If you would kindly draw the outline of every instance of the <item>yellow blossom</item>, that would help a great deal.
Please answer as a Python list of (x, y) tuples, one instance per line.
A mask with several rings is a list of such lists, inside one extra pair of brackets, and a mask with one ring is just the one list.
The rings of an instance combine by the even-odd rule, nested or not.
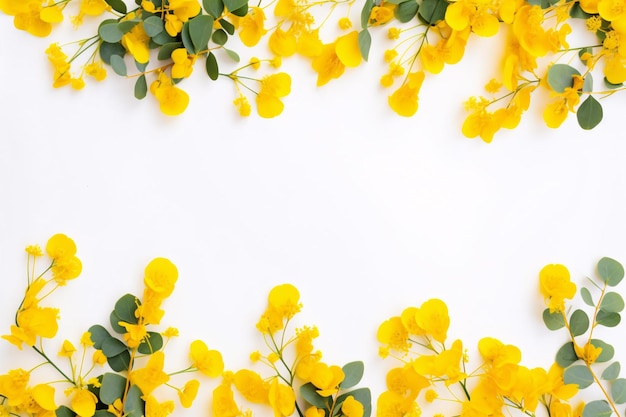
[(59, 356), (66, 357), (71, 357), (76, 350), (74, 346), (69, 340), (65, 340), (62, 345), (62, 347), (58, 354)]
[[(77, 250), (75, 243), (72, 239), (63, 234), (56, 234), (48, 239), (45, 250), (49, 257), (53, 259), (57, 259), (71, 257), (75, 255)], [(56, 56), (62, 53), (56, 44), (52, 44), (49, 49), (51, 51), (57, 51), (49, 53)]]
[[(261, 87), (256, 97), (257, 111), (260, 116), (266, 118), (271, 118), (277, 116), (282, 113), (284, 106), (281, 98), (289, 94), (291, 90), (291, 77), (286, 73), (279, 73), (264, 77), (261, 81)], [(299, 295), (295, 289), (296, 297), (294, 305), (290, 304), (294, 301), (290, 298), (294, 293), (289, 291), (296, 288), (285, 283), (285, 285), (276, 287), (270, 292), (270, 308), (274, 309), (279, 315), (289, 318), (298, 311), (297, 298)]]
[(85, 388), (81, 388), (74, 390), (71, 401), (71, 407), (74, 412), (80, 417), (91, 417), (95, 414), (96, 406), (98, 399), (92, 392)]
[(317, 388), (318, 388), (317, 393), (323, 397), (327, 397), (335, 394), (339, 390), (339, 385), (343, 380), (345, 376), (343, 370), (338, 366), (334, 365), (330, 366), (322, 362), (319, 362), (314, 365), (310, 379), (311, 383)]
[(270, 384), (269, 395), (269, 403), (273, 410), (275, 417), (284, 417), (289, 416), (294, 413), (296, 400), (295, 394), (291, 386), (280, 383), (277, 378), (274, 378)]
[(425, 76), (423, 71), (409, 73), (406, 80), (392, 95), (388, 97), (388, 102), (391, 108), (399, 115), (407, 117), (413, 116), (418, 111), (418, 95)]
[(237, 417), (240, 413), (239, 409), (234, 399), (234, 394), (229, 383), (223, 383), (217, 386), (213, 391), (212, 402), (212, 406), (211, 406), (214, 417)]
[(579, 346), (578, 344), (574, 344), (576, 355), (586, 363), (586, 364), (590, 365), (594, 363), (600, 355), (602, 351), (602, 347), (597, 347), (590, 343), (587, 343), (583, 346)]
[[(565, 266), (558, 264), (551, 264), (545, 266), (540, 272), (539, 276), (540, 286), (540, 290), (546, 301), (551, 312), (563, 312), (565, 307), (564, 300), (573, 298), (576, 292), (576, 285), (570, 281), (570, 275), (568, 270)], [(567, 113), (567, 106), (564, 110), (554, 111), (555, 115), (559, 112), (563, 112)], [(544, 112), (544, 120), (546, 116)]]
[(363, 404), (358, 401), (350, 394), (345, 400), (341, 406), (341, 410), (344, 416), (349, 417), (362, 417), (364, 412)]
[(270, 384), (262, 379), (259, 374), (250, 370), (244, 369), (236, 372), (234, 376), (234, 385), (246, 400), (254, 403), (265, 404), (269, 404), (269, 392)]
[(170, 415), (174, 410), (175, 406), (174, 402), (170, 400), (166, 401), (160, 403), (154, 396), (150, 395), (144, 395), (145, 403), (145, 417), (166, 417)]
[(144, 283), (146, 287), (150, 289), (161, 298), (166, 298), (170, 296), (174, 289), (174, 286), (178, 278), (178, 271), (176, 267), (172, 262), (165, 258), (154, 258), (146, 267), (144, 273)]
[(169, 381), (169, 376), (163, 371), (164, 361), (164, 355), (162, 351), (157, 351), (151, 355), (145, 367), (133, 370), (130, 374), (130, 381), (139, 387), (144, 395), (148, 395), (156, 388)]
[(190, 355), (194, 367), (204, 374), (210, 377), (217, 377), (223, 372), (224, 366), (222, 355), (216, 350), (209, 350), (206, 344), (201, 340), (195, 340), (190, 347)]
[(249, 47), (254, 46), (259, 42), (261, 38), (266, 32), (264, 27), (265, 15), (262, 8), (258, 7), (250, 7), (249, 12), (243, 17), (239, 18), (239, 35), (241, 40), (244, 45)]
[(198, 380), (193, 379), (188, 381), (187, 381), (183, 389), (178, 391), (179, 401), (180, 399), (181, 405), (185, 408), (191, 407), (197, 395), (200, 384)]

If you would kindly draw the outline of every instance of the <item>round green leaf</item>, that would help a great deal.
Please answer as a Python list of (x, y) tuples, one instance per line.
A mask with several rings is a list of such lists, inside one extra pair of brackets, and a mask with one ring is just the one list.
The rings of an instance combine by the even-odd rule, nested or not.
[(109, 20), (102, 21), (98, 29), (98, 34), (103, 41), (109, 43), (114, 44), (120, 41), (123, 37), (123, 33), (119, 30), (118, 25), (116, 20)]
[(228, 40), (228, 36), (226, 32), (222, 29), (218, 29), (213, 33), (212, 38), (211, 38), (214, 43), (218, 45), (224, 45)]
[(219, 70), (217, 61), (214, 54), (211, 52), (209, 52), (206, 59), (206, 70), (208, 75), (211, 80), (216, 80), (219, 76)]
[(411, 21), (416, 15), (418, 11), (418, 3), (414, 0), (410, 0), (399, 3), (394, 13), (396, 19), (403, 23)]
[(134, 90), (134, 94), (136, 98), (140, 100), (146, 97), (148, 89), (145, 75), (142, 74), (137, 80), (135, 84)]
[(108, 331), (104, 327), (100, 325), (93, 325), (88, 330), (90, 334), (90, 338), (93, 343), (96, 349), (101, 349), (102, 343), (107, 339), (112, 337)]
[(129, 389), (125, 398), (123, 411), (125, 416), (130, 417), (140, 417), (144, 416), (145, 401), (142, 398), (142, 393), (139, 387), (135, 385), (131, 385), (130, 389)]
[(125, 343), (113, 337), (110, 337), (102, 342), (101, 349), (104, 355), (108, 358), (116, 356), (123, 352), (129, 350)]
[(580, 291), (582, 298), (585, 303), (586, 304), (592, 307), (596, 306), (595, 305), (591, 293), (588, 288), (584, 287), (582, 287)]
[(613, 346), (601, 340), (597, 339), (591, 339), (591, 343), (593, 346), (603, 348), (600, 354), (596, 360), (598, 363), (610, 361), (614, 356), (614, 350)]
[(155, 352), (160, 350), (163, 346), (163, 341), (162, 337), (159, 333), (155, 332), (148, 332), (146, 337), (140, 344), (137, 349), (140, 353), (145, 354), (151, 354)]
[(618, 325), (621, 321), (621, 317), (619, 313), (615, 313), (607, 312), (600, 310), (596, 317), (596, 323), (603, 326), (608, 327), (614, 327)]
[(618, 378), (620, 373), (621, 367), (619, 362), (615, 362), (610, 365), (602, 372), (601, 377), (601, 378), (605, 380), (612, 381)]
[(216, 19), (220, 18), (224, 9), (224, 5), (222, 0), (202, 0), (203, 6), (207, 13), (208, 13)]
[(208, 48), (208, 42), (211, 38), (214, 20), (212, 16), (208, 15), (199, 15), (189, 20), (189, 33), (194, 49), (194, 53), (198, 53), (204, 51)]
[(558, 351), (556, 357), (556, 361), (559, 366), (563, 368), (567, 368), (568, 367), (578, 360), (578, 356), (576, 354), (574, 347), (573, 342), (566, 342)]
[(143, 26), (144, 30), (149, 37), (156, 36), (164, 30), (164, 24), (161, 18), (155, 15), (146, 18), (143, 22)]
[(617, 313), (621, 312), (624, 308), (624, 301), (620, 294), (613, 292), (609, 292), (604, 295), (600, 304), (600, 309), (603, 311)]
[(138, 323), (138, 319), (135, 314), (136, 311), (140, 303), (137, 297), (131, 294), (125, 294), (116, 302), (114, 310), (117, 316), (123, 321), (129, 323), (136, 324)]
[(234, 62), (238, 62), (240, 61), (240, 57), (239, 56), (235, 51), (225, 48), (223, 48), (227, 54)]
[(547, 307), (542, 313), (544, 323), (548, 329), (554, 331), (563, 328), (565, 325), (563, 314), (559, 312), (551, 312)]
[(582, 129), (588, 130), (592, 129), (598, 125), (601, 121), (603, 117), (603, 110), (601, 104), (590, 94), (582, 103), (577, 110), (577, 119), (579, 124)]
[(100, 390), (100, 400), (105, 404), (109, 405), (113, 404), (116, 399), (121, 399), (124, 393), (126, 386), (127, 381), (126, 378), (118, 374), (112, 373), (105, 373), (102, 378)]
[(317, 388), (310, 382), (305, 384), (300, 387), (300, 393), (303, 399), (312, 405), (318, 408), (325, 409), (329, 407), (328, 398), (320, 396), (317, 392)]
[(55, 413), (56, 417), (75, 417), (77, 414), (69, 408), (67, 406), (61, 405), (56, 409)]
[(113, 357), (107, 358), (107, 362), (112, 369), (117, 372), (128, 371), (130, 364), (130, 355), (129, 351), (125, 351), (118, 355)]
[(347, 389), (352, 387), (358, 384), (362, 378), (364, 373), (364, 366), (363, 362), (359, 361), (355, 361), (344, 365), (342, 369), (344, 373), (344, 379), (339, 386), (343, 389)]
[(586, 404), (583, 410), (582, 417), (610, 417), (612, 413), (612, 410), (607, 401), (603, 400), (596, 400), (590, 402)]
[(591, 385), (594, 381), (593, 376), (589, 370), (586, 365), (579, 365), (575, 366), (572, 366), (564, 370), (563, 380), (565, 384), (577, 384), (579, 387), (579, 389), (584, 389)]
[(606, 77), (605, 76), (603, 80), (605, 85), (608, 89), (616, 89), (621, 88), (624, 86), (623, 83), (615, 84), (608, 81)]
[(115, 312), (116, 311), (112, 311), (110, 317), (110, 323), (112, 328), (115, 332), (119, 334), (123, 334), (127, 333), (127, 330), (119, 324), (119, 323), (123, 321)]
[(171, 55), (174, 50), (178, 49), (183, 47), (183, 46), (182, 42), (170, 42), (172, 43), (167, 43), (162, 46), (159, 50), (158, 55), (158, 59), (161, 60), (166, 60), (171, 58)]
[(428, 23), (432, 25), (436, 24), (439, 21), (444, 19), (447, 8), (449, 3), (445, 0), (423, 0), (419, 8), (418, 12), (421, 17)]
[(582, 310), (578, 309), (571, 315), (570, 320), (570, 329), (573, 336), (578, 336), (584, 334), (588, 330), (590, 321), (586, 313)]
[(621, 378), (614, 381), (611, 386), (611, 396), (616, 404), (621, 404), (626, 403), (626, 379)]
[(126, 20), (118, 23), (117, 28), (124, 34), (130, 32), (136, 25), (140, 23), (140, 19), (134, 19), (132, 20)]
[(604, 257), (599, 261), (597, 266), (598, 272), (601, 278), (607, 285), (611, 286), (615, 286), (619, 284), (624, 276), (624, 269), (622, 265), (618, 262), (612, 258)]
[(121, 56), (117, 55), (112, 55), (110, 61), (111, 67), (113, 68), (114, 72), (121, 76), (126, 76), (127, 74), (127, 70), (126, 65), (124, 60)]
[(124, 56), (126, 52), (125, 48), (122, 46), (120, 42), (112, 43), (102, 42), (99, 48), (100, 56), (101, 58), (107, 65), (111, 65), (110, 58), (115, 55)]
[(580, 72), (574, 68), (568, 65), (564, 64), (555, 64), (550, 67), (547, 76), (547, 80), (549, 85), (555, 92), (559, 93), (563, 93), (566, 87), (572, 87), (573, 83), (573, 75), (580, 75)]

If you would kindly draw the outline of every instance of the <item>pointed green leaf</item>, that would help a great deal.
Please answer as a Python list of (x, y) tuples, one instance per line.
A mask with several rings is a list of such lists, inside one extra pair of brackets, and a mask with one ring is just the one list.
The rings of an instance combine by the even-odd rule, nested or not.
[(144, 30), (149, 37), (153, 37), (161, 33), (164, 29), (164, 25), (163, 21), (159, 16), (154, 15), (147, 18), (143, 21), (143, 26)]
[(224, 0), (224, 6), (231, 12), (239, 9), (243, 7), (248, 5), (248, 0)]
[(412, 0), (410, 0), (399, 3), (394, 12), (394, 15), (400, 22), (405, 23), (410, 21), (415, 18), (418, 11), (418, 5), (416, 1)]
[(555, 92), (559, 93), (563, 93), (566, 87), (573, 87), (573, 75), (580, 75), (580, 72), (574, 68), (568, 65), (564, 64), (553, 64), (548, 71), (547, 80), (549, 85)]
[(160, 350), (163, 346), (163, 339), (160, 333), (154, 332), (148, 332), (146, 338), (142, 341), (138, 347), (139, 353), (146, 354), (151, 354)]
[(621, 312), (624, 308), (624, 301), (620, 294), (613, 292), (609, 292), (604, 295), (600, 304), (600, 310), (611, 313), (617, 313)]
[(567, 368), (568, 367), (578, 360), (578, 356), (576, 354), (574, 347), (573, 342), (566, 342), (558, 351), (556, 357), (556, 361), (559, 366), (563, 368)]
[(126, 344), (118, 339), (113, 337), (109, 337), (111, 338), (106, 339), (102, 342), (101, 349), (103, 353), (107, 358), (116, 356), (129, 349)]
[(582, 89), (583, 92), (592, 92), (593, 90), (593, 78), (591, 73), (589, 73), (584, 77), (584, 81)]
[(134, 92), (135, 98), (139, 99), (140, 100), (146, 97), (148, 89), (147, 86), (147, 82), (146, 78), (144, 74), (142, 74), (142, 75), (138, 77), (136, 83), (135, 82)]
[(123, 0), (105, 0), (107, 4), (111, 6), (114, 10), (120, 13), (125, 14), (127, 13), (127, 9), (126, 5)]
[(584, 334), (588, 330), (590, 321), (586, 313), (582, 310), (578, 309), (570, 316), (570, 330), (573, 336), (578, 336)]
[(614, 327), (618, 325), (621, 321), (621, 317), (619, 313), (614, 313), (606, 312), (600, 309), (596, 317), (596, 323), (603, 326), (608, 327)]
[(224, 8), (224, 4), (222, 0), (202, 0), (203, 6), (207, 13), (217, 19), (222, 15)]
[(302, 398), (310, 404), (318, 408), (325, 409), (329, 407), (329, 398), (323, 397), (317, 393), (317, 389), (311, 382), (305, 384), (300, 387), (300, 393), (302, 396)]
[(622, 404), (626, 403), (626, 379), (621, 378), (614, 381), (611, 386), (611, 396), (616, 404)]
[(212, 34), (214, 20), (212, 16), (206, 15), (199, 15), (189, 20), (189, 34), (194, 47), (194, 53), (198, 53), (207, 49), (208, 42), (211, 38), (211, 32)]
[(236, 16), (243, 17), (247, 15), (249, 10), (248, 4), (246, 3), (241, 7), (230, 12)]
[(184, 47), (188, 50), (188, 54), (195, 54), (195, 49), (192, 41), (190, 36), (189, 27), (189, 21), (188, 21), (183, 24), (183, 27), (180, 34)]
[(563, 380), (565, 384), (577, 384), (580, 390), (588, 387), (594, 382), (594, 378), (587, 366), (583, 365), (576, 365), (565, 369), (563, 376)]
[(209, 52), (206, 59), (206, 70), (208, 75), (211, 80), (216, 80), (219, 76), (219, 70), (217, 61), (214, 54), (211, 52)]
[(615, 286), (620, 283), (624, 276), (624, 269), (622, 265), (617, 261), (611, 258), (605, 257), (598, 262), (597, 268), (598, 273), (601, 278), (607, 285), (611, 286)]
[(118, 25), (116, 20), (109, 19), (102, 22), (99, 26), (98, 30), (98, 34), (103, 41), (107, 43), (114, 44), (120, 41), (123, 37), (123, 33), (119, 30)]
[(174, 50), (178, 49), (183, 47), (183, 46), (182, 42), (173, 42), (165, 44), (159, 49), (158, 55), (158, 59), (161, 60), (166, 60), (171, 59), (171, 55)]
[(565, 325), (563, 314), (559, 312), (551, 312), (547, 307), (543, 312), (542, 316), (544, 323), (548, 329), (553, 331), (564, 327)]
[(361, 11), (361, 26), (364, 30), (368, 27), (369, 19), (372, 9), (374, 5), (374, 0), (365, 0), (363, 7)]
[(67, 406), (61, 405), (56, 409), (55, 413), (56, 417), (75, 417), (77, 414), (69, 408)]
[(107, 358), (107, 362), (112, 369), (117, 372), (128, 371), (130, 364), (130, 355), (129, 351), (124, 351), (116, 356), (111, 357)]
[(126, 51), (124, 47), (119, 42), (113, 43), (102, 42), (99, 48), (100, 56), (103, 61), (108, 65), (111, 65), (110, 60), (113, 55), (118, 55), (122, 57), (125, 55)]
[(117, 55), (113, 55), (110, 59), (110, 63), (112, 68), (113, 68), (114, 72), (121, 76), (126, 76), (127, 72), (126, 65), (124, 60), (121, 56)]
[(362, 29), (358, 34), (358, 43), (360, 52), (364, 60), (367, 61), (368, 59), (369, 53), (371, 46), (371, 35), (367, 29)]
[(591, 339), (590, 343), (594, 346), (602, 348), (602, 350), (600, 354), (596, 360), (598, 363), (610, 361), (614, 356), (614, 350), (613, 346), (601, 340), (597, 339)]
[(235, 51), (225, 48), (223, 48), (227, 54), (234, 62), (238, 62), (240, 61), (240, 57), (239, 56)]
[(109, 405), (113, 404), (116, 399), (121, 399), (124, 393), (126, 386), (127, 381), (125, 377), (115, 373), (105, 373), (102, 378), (101, 386), (100, 391), (100, 400), (105, 404)]
[(121, 33), (125, 34), (131, 31), (135, 26), (141, 22), (139, 19), (135, 19), (131, 20), (126, 20), (118, 23), (117, 26)]
[(590, 402), (586, 404), (583, 410), (582, 417), (610, 417), (612, 413), (612, 410), (608, 403), (604, 400), (596, 400)]
[(602, 372), (601, 377), (601, 378), (605, 380), (612, 381), (618, 378), (620, 373), (621, 367), (619, 362), (615, 362), (610, 365)]
[(621, 88), (625, 85), (623, 83), (615, 84), (608, 81), (606, 77), (605, 76), (603, 80), (605, 85), (608, 89), (616, 89)]
[(444, 19), (447, 8), (449, 3), (445, 0), (423, 0), (419, 8), (418, 12), (421, 17), (428, 23), (432, 25), (436, 24), (439, 21)]
[(344, 378), (340, 385), (340, 389), (346, 389), (351, 388), (356, 385), (360, 382), (363, 376), (364, 372), (364, 366), (363, 362), (359, 361), (354, 361), (356, 362), (351, 362), (343, 366)]
[(580, 127), (586, 130), (592, 129), (598, 125), (601, 121), (603, 117), (603, 110), (601, 104), (590, 94), (582, 103), (577, 110), (577, 116), (578, 122)]
[(221, 27), (230, 35), (234, 35), (235, 31), (235, 29), (234, 25), (225, 19), (220, 19), (219, 24), (220, 22)]
[(101, 349), (103, 341), (112, 337), (108, 331), (104, 327), (100, 325), (92, 325), (88, 330), (90, 334), (90, 338), (93, 343), (96, 349)]
[(125, 412), (125, 416), (130, 417), (141, 417), (145, 415), (144, 410), (145, 401), (140, 397), (142, 397), (142, 393), (140, 389), (135, 385), (131, 385), (125, 398), (124, 406), (123, 411)]
[(584, 287), (580, 289), (580, 292), (583, 300), (588, 306), (595, 307), (595, 304), (592, 297), (591, 293), (588, 288)]

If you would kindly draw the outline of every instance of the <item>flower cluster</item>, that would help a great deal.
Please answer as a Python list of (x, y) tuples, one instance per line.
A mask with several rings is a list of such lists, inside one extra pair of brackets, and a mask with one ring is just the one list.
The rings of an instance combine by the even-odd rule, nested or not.
[[(485, 94), (469, 98), (464, 105), (469, 113), (461, 129), (465, 136), (491, 142), (497, 130), (516, 128), (538, 90), (551, 97), (542, 112), (547, 127), (557, 128), (574, 112), (582, 129), (593, 129), (603, 118), (603, 109), (598, 99), (623, 91), (626, 78), (626, 12), (621, 0), (362, 0), (359, 29), (353, 29), (352, 9), (356, 0), (265, 0), (252, 4), (245, 0), (138, 0), (131, 6), (122, 0), (0, 0), (0, 10), (14, 17), (14, 27), (43, 38), (69, 14), (75, 26), (87, 20), (96, 23), (97, 29), (92, 37), (64, 46), (53, 43), (46, 51), (53, 70), (53, 85), (83, 89), (85, 74), (99, 81), (106, 78), (108, 67), (121, 76), (134, 79), (134, 96), (141, 100), (149, 93), (156, 98), (163, 114), (180, 115), (189, 105), (189, 96), (178, 84), (191, 76), (199, 60), (210, 79), (226, 78), (233, 82), (236, 93), (233, 104), (242, 117), (250, 115), (253, 100), (261, 117), (271, 118), (283, 113), (283, 100), (291, 91), (291, 76), (278, 70), (283, 59), (297, 55), (310, 62), (320, 87), (368, 60), (374, 32), (383, 30), (391, 45), (385, 48), (384, 59), (390, 70), (379, 79), (382, 87), (395, 89), (388, 96), (389, 107), (399, 115), (408, 117), (417, 113), (421, 86), (426, 77), (443, 72), (445, 66), (461, 62), (471, 36), (490, 37), (500, 33), (506, 37), (501, 55), (495, 58), (493, 78), (485, 84)], [(236, 33), (241, 46), (252, 49), (263, 42), (270, 55), (262, 59), (252, 56), (242, 64), (240, 54), (225, 45)], [(603, 87), (594, 86), (593, 75), (602, 78)], [(71, 58), (63, 51), (74, 47)], [(575, 46), (568, 44), (572, 38), (581, 43)], [(333, 30), (327, 27), (330, 21), (337, 23)]]
[[(519, 348), (493, 337), (484, 337), (477, 342), (479, 362), (471, 367), (468, 351), (461, 340), (449, 341), (447, 337), (450, 321), (446, 304), (438, 299), (428, 300), (419, 307), (409, 307), (380, 325), (377, 336), (381, 344), (380, 353), (383, 357), (394, 356), (402, 362), (401, 366), (391, 369), (386, 377), (387, 389), (378, 397), (376, 416), (381, 417), (419, 417), (426, 406), (437, 408), (436, 404), (458, 404), (451, 414), (463, 417), (480, 417), (512, 415), (516, 414), (534, 417), (543, 413), (553, 417), (597, 417), (623, 414), (617, 406), (626, 402), (626, 379), (619, 377), (620, 363), (613, 360), (615, 349), (609, 344), (592, 336), (598, 326), (614, 327), (619, 323), (624, 304), (622, 297), (609, 289), (617, 285), (624, 276), (623, 266), (611, 258), (602, 258), (598, 264), (598, 279), (588, 281), (598, 294), (595, 298), (588, 287), (579, 290), (583, 300), (593, 311), (592, 319), (582, 308), (571, 312), (564, 301), (574, 297), (577, 290), (566, 267), (559, 264), (546, 265), (539, 274), (540, 289), (547, 306), (543, 313), (543, 319), (549, 330), (566, 329), (570, 340), (556, 352), (554, 363), (547, 369), (522, 365), (522, 352)], [(579, 391), (595, 384), (600, 388), (601, 398), (586, 402), (578, 398)]]

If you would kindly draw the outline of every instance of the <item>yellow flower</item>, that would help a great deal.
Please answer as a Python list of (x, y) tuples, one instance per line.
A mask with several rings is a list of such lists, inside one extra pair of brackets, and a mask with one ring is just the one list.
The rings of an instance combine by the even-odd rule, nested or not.
[(222, 383), (213, 390), (212, 407), (213, 417), (237, 417), (240, 413), (239, 409), (234, 399), (234, 394), (229, 383)]
[(448, 328), (450, 323), (450, 319), (448, 315), (448, 310), (446, 305), (442, 300), (436, 299), (430, 299), (422, 304), (416, 314), (416, 321), (419, 327), (425, 331), (428, 334), (432, 335), (434, 339), (442, 343), (446, 340)]
[(335, 43), (336, 54), (341, 63), (347, 67), (356, 67), (361, 64), (362, 59), (358, 39), (358, 31), (355, 30), (338, 38)]
[(197, 395), (200, 384), (198, 380), (194, 379), (187, 381), (183, 389), (178, 391), (178, 394), (181, 404), (184, 408), (188, 408), (192, 406), (192, 404), (195, 399)]
[(393, 111), (402, 116), (409, 117), (414, 115), (418, 109), (418, 95), (425, 76), (423, 71), (409, 73), (405, 82), (388, 98), (388, 102)]
[(339, 18), (338, 24), (339, 28), (343, 30), (347, 30), (351, 28), (352, 27), (352, 23), (350, 19), (348, 17), (344, 17), (340, 19)]
[[(268, 304), (281, 315), (287, 318), (291, 318), (295, 314), (300, 311), (301, 305), (299, 302), (300, 294), (296, 287), (290, 284), (282, 284), (272, 288), (268, 296)], [(266, 88), (276, 91), (276, 95), (281, 97), (289, 93), (290, 89), (290, 78), (286, 79), (287, 74), (281, 73), (285, 75), (277, 74), (265, 79), (265, 84)]]
[(399, 394), (411, 400), (411, 401), (415, 400), (423, 388), (430, 386), (430, 381), (425, 377), (417, 373), (411, 363), (409, 363), (404, 366), (392, 369), (387, 373), (386, 380), (386, 385), (388, 390)]
[(410, 345), (408, 341), (409, 334), (400, 317), (392, 317), (381, 324), (378, 329), (377, 334), (377, 338), (380, 343), (387, 345), (391, 348), (401, 351), (408, 352)]
[[(256, 97), (257, 111), (260, 116), (266, 118), (272, 118), (282, 113), (284, 105), (280, 99), (290, 93), (291, 89), (291, 79), (289, 75), (285, 73), (279, 73), (264, 77), (261, 81), (261, 87), (259, 92)], [(298, 311), (292, 311), (295, 307), (290, 305), (290, 299), (279, 300), (285, 305), (276, 306), (271, 302), (272, 293), (270, 293), (270, 307), (274, 308), (278, 313), (288, 318)], [(293, 294), (286, 294), (287, 298)], [(279, 298), (282, 295), (274, 295)], [(279, 290), (271, 290), (274, 291), (281, 291)]]
[(600, 355), (602, 351), (602, 347), (597, 347), (590, 343), (587, 343), (583, 346), (579, 346), (578, 344), (574, 344), (576, 355), (581, 359), (587, 364), (589, 365), (594, 363)]
[(391, 3), (382, 1), (381, 5), (372, 7), (369, 18), (369, 26), (377, 26), (382, 25), (390, 21), (394, 16), (394, 12), (397, 6)]
[(93, 354), (92, 356), (92, 360), (94, 364), (103, 365), (107, 363), (107, 359), (102, 350), (96, 349)]
[(173, 412), (175, 407), (174, 402), (170, 400), (165, 402), (159, 403), (157, 399), (151, 395), (144, 396), (145, 401), (145, 417), (167, 417)]
[(292, 30), (284, 31), (278, 26), (275, 31), (271, 34), (268, 41), (268, 45), (270, 49), (274, 54), (278, 56), (287, 57), (293, 55), (296, 51), (297, 46), (296, 37)]
[(345, 376), (343, 371), (340, 367), (335, 365), (329, 366), (322, 362), (317, 362), (314, 366), (310, 378), (310, 382), (318, 388), (317, 393), (323, 397), (327, 397), (333, 395), (338, 392), (340, 383), (342, 382)]
[(509, 364), (518, 364), (521, 360), (521, 351), (516, 346), (510, 345), (506, 345), (497, 339), (490, 337), (484, 337), (478, 343), (478, 348), (481, 355), (484, 359), (494, 367), (500, 367)]
[(55, 388), (47, 384), (39, 384), (32, 388), (31, 394), (33, 398), (42, 409), (49, 411), (54, 411), (58, 408), (55, 402)]
[(27, 386), (30, 378), (30, 373), (20, 368), (9, 371), (8, 374), (0, 375), (0, 393), (7, 398), (6, 404), (9, 406), (16, 406), (22, 403), (26, 397)]
[(59, 309), (51, 308), (32, 307), (20, 312), (17, 317), (17, 326), (11, 325), (11, 336), (1, 336), (21, 349), (22, 343), (32, 347), (36, 342), (37, 337), (49, 338), (53, 338), (56, 334), (58, 330), (58, 324), (57, 322)]
[(341, 407), (341, 410), (344, 416), (349, 417), (362, 417), (364, 412), (364, 408), (362, 404), (358, 401), (351, 395), (346, 398)]
[(145, 325), (141, 324), (132, 324), (121, 321), (117, 324), (125, 328), (127, 332), (123, 336), (129, 348), (133, 349), (138, 347), (141, 343), (147, 336), (147, 329)]
[(106, 10), (110, 8), (107, 3), (103, 0), (81, 0), (80, 7), (80, 12), (86, 15), (93, 16), (97, 16), (101, 14)]
[(186, 78), (190, 76), (193, 70), (193, 66), (195, 59), (195, 54), (191, 59), (187, 53), (186, 48), (176, 48), (171, 54), (173, 65), (171, 71), (172, 78), (179, 79)]
[(179, 335), (179, 331), (177, 328), (173, 327), (169, 327), (162, 333), (163, 337), (169, 338), (176, 337), (180, 336)]
[(74, 412), (80, 417), (91, 417), (95, 414), (96, 406), (98, 399), (92, 392), (85, 388), (75, 389), (71, 401), (71, 407)]
[(145, 367), (134, 370), (130, 373), (130, 381), (139, 387), (144, 395), (148, 395), (156, 388), (169, 381), (169, 376), (163, 371), (164, 361), (164, 355), (162, 351), (158, 351), (151, 355)]
[(197, 15), (201, 12), (201, 7), (197, 0), (169, 0), (168, 7), (181, 22), (186, 22), (191, 18)]
[(242, 95), (238, 96), (233, 102), (233, 103), (236, 107), (240, 115), (240, 116), (245, 117), (249, 116), (251, 112), (251, 107), (247, 97), (242, 94)]
[(222, 355), (216, 350), (209, 350), (206, 344), (200, 340), (195, 340), (190, 347), (190, 355), (194, 367), (204, 374), (210, 377), (217, 377), (223, 372), (224, 366)]
[(62, 345), (62, 347), (58, 354), (59, 356), (66, 357), (71, 357), (76, 350), (74, 346), (69, 340), (65, 340)]
[(250, 7), (250, 8), (247, 14), (239, 19), (239, 35), (241, 40), (244, 45), (249, 47), (254, 46), (259, 42), (261, 38), (266, 32), (264, 27), (265, 15), (262, 8), (258, 7)]
[(254, 403), (265, 404), (269, 404), (269, 383), (263, 380), (259, 374), (250, 370), (244, 369), (236, 372), (234, 376), (234, 385), (246, 400)]
[(289, 416), (294, 413), (296, 400), (295, 394), (291, 386), (279, 383), (278, 378), (274, 378), (270, 384), (269, 395), (269, 401), (270, 405), (274, 411), (274, 417), (284, 417)]
[(52, 271), (53, 277), (56, 283), (60, 286), (64, 286), (67, 280), (72, 280), (79, 276), (82, 271), (82, 264), (79, 258), (75, 256), (67, 256), (69, 257), (56, 258), (52, 267)]
[(546, 301), (551, 312), (563, 312), (565, 308), (564, 300), (573, 298), (576, 292), (576, 285), (570, 281), (570, 274), (568, 270), (564, 265), (556, 264), (551, 264), (545, 266), (540, 272), (539, 276), (540, 284), (540, 290)]
[[(137, 62), (144, 64), (148, 62), (150, 57), (149, 42), (151, 38), (146, 33), (143, 27), (143, 23), (138, 23), (131, 30), (123, 35), (121, 42), (124, 47)], [(130, 19), (134, 18), (134, 13), (130, 13), (128, 16)]]
[(307, 409), (304, 414), (304, 417), (322, 417), (326, 416), (324, 410), (313, 406), (312, 406), (308, 408)]
[(176, 267), (172, 262), (165, 258), (154, 258), (146, 267), (144, 273), (144, 285), (151, 290), (162, 299), (169, 297), (173, 291), (176, 282), (178, 278), (178, 271)]
[(43, 255), (43, 253), (41, 247), (38, 245), (30, 245), (26, 247), (25, 250), (28, 254), (34, 257), (38, 257)]
[[(53, 259), (65, 258), (75, 256), (77, 249), (75, 244), (72, 239), (63, 234), (54, 234), (47, 242), (45, 250), (49, 257)], [(52, 44), (49, 49), (49, 54), (54, 54), (51, 56), (57, 56), (62, 53), (56, 44)]]

